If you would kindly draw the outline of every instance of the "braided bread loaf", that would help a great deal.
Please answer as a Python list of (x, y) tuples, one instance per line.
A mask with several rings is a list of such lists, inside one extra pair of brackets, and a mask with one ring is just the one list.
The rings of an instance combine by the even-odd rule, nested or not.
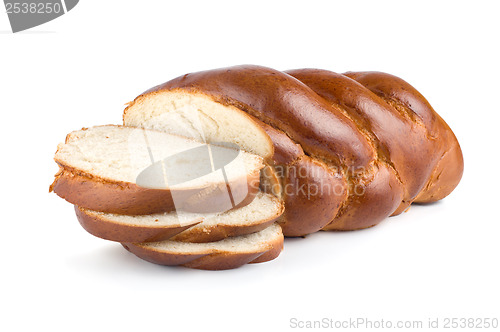
[(388, 216), (402, 213), (413, 202), (425, 203), (439, 200), (447, 196), (459, 183), (463, 170), (463, 157), (457, 140), (450, 128), (435, 112), (423, 96), (405, 81), (391, 75), (375, 72), (351, 72), (343, 75), (324, 70), (306, 69), (282, 72), (260, 66), (238, 66), (183, 75), (145, 92), (128, 105), (124, 112), (124, 125), (155, 129), (197, 138), (210, 142), (228, 141), (239, 145), (245, 150), (261, 155), (274, 167), (281, 184), (281, 190), (275, 193), (285, 201), (285, 211), (280, 221), (285, 236), (301, 236), (320, 230), (353, 230), (374, 226)]

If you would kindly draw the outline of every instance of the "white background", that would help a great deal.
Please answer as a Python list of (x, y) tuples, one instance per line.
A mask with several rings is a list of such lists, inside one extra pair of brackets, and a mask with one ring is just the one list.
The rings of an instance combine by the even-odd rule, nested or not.
[[(277, 331), (290, 329), (290, 319), (307, 320), (365, 318), (373, 320), (420, 320), (454, 318), (500, 318), (498, 183), (499, 64), (499, 12), (495, 2), (397, 1), (250, 1), (81, 1), (72, 11), (58, 19), (20, 34), (12, 34), (4, 9), (0, 14), (0, 93), (2, 161), (1, 274), (0, 292), (1, 310), (0, 329), (4, 331), (105, 331), (250, 330)], [(147, 88), (188, 72), (246, 63), (263, 65), (282, 70), (305, 67), (316, 67), (336, 71), (381, 70), (400, 76), (419, 89), (456, 133), (465, 156), (465, 174), (458, 188), (442, 202), (428, 206), (413, 206), (410, 211), (365, 231), (313, 234), (304, 239), (287, 239), (283, 254), (275, 261), (219, 272), (162, 267), (141, 261), (116, 244), (90, 236), (78, 224), (71, 205), (47, 191), (57, 167), (52, 158), (57, 145), (69, 131), (97, 124), (120, 123), (124, 104)]]

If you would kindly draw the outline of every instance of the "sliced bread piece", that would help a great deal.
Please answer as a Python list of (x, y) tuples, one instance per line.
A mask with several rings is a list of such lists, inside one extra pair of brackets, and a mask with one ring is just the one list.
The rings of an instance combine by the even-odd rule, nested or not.
[(190, 242), (209, 242), (218, 241), (228, 237), (243, 235), (259, 231), (267, 227), (278, 219), (284, 211), (284, 205), (280, 200), (272, 195), (259, 192), (251, 203), (243, 207), (220, 213), (202, 215), (186, 213), (179, 216), (176, 212), (171, 212), (139, 216), (121, 215), (94, 211), (75, 206), (77, 217), (82, 227), (95, 236), (105, 239), (120, 242), (149, 242), (169, 239), (177, 241)]
[(238, 267), (248, 263), (258, 263), (268, 261), (277, 257), (282, 250), (284, 239), (281, 228), (278, 224), (274, 223), (272, 225), (258, 232), (250, 234), (227, 238), (221, 241), (205, 243), (191, 243), (167, 240), (167, 241), (143, 243), (139, 244), (123, 243), (125, 248), (138, 257), (150, 262), (162, 265), (179, 265), (192, 268), (210, 270), (219, 270), (230, 269)]
[(155, 131), (121, 126), (108, 125), (94, 127), (73, 132), (68, 135), (64, 144), (59, 145), (54, 159), (59, 164), (60, 169), (50, 189), (71, 203), (92, 210), (120, 214), (139, 215), (173, 211), (206, 212), (221, 212), (250, 203), (254, 196), (258, 191), (260, 171), (264, 166), (262, 157), (238, 150), (217, 145), (209, 145), (182, 137)]
[(203, 217), (198, 214), (193, 214), (192, 219), (185, 221), (180, 220), (176, 212), (170, 212), (148, 215), (122, 215), (95, 211), (79, 207), (75, 205), (75, 210), (78, 221), (86, 231), (95, 236), (104, 239), (119, 242), (143, 242), (160, 241), (169, 239), (178, 234), (203, 221)]

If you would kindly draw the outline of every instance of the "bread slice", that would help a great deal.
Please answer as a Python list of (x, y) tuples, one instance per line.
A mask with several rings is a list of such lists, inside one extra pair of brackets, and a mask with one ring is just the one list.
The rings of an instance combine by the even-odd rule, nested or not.
[(143, 242), (160, 241), (169, 239), (178, 234), (203, 221), (203, 217), (198, 214), (192, 214), (191, 220), (180, 220), (176, 212), (170, 212), (148, 215), (122, 215), (95, 211), (79, 207), (74, 205), (77, 218), (82, 227), (91, 234), (102, 239), (119, 242)]
[(230, 269), (238, 267), (248, 263), (258, 263), (268, 261), (278, 257), (283, 247), (284, 238), (281, 228), (278, 224), (274, 223), (272, 225), (258, 232), (250, 234), (227, 238), (221, 241), (205, 243), (190, 243), (170, 240), (158, 242), (153, 242), (137, 244), (123, 243), (125, 248), (138, 257), (150, 262), (162, 265), (179, 265), (192, 268), (210, 270), (217, 270)]
[(152, 89), (139, 96), (125, 108), (123, 117), (124, 125), (157, 130), (192, 138), (196, 140), (209, 143), (226, 142), (234, 143), (244, 150), (261, 156), (266, 160), (270, 160), (275, 152), (271, 139), (252, 117), (235, 106), (216, 101), (211, 97), (198, 91), (174, 90), (168, 91), (164, 90), (156, 91)]
[(186, 242), (209, 242), (218, 241), (228, 237), (237, 236), (257, 232), (267, 227), (278, 219), (285, 209), (282, 201), (272, 195), (259, 192), (251, 203), (243, 207), (221, 213), (207, 214), (196, 214), (186, 213), (179, 215), (175, 212), (136, 216), (122, 215), (99, 212), (90, 210), (75, 206), (77, 217), (80, 223), (89, 233), (104, 239), (120, 242), (146, 242), (159, 241), (168, 239)]
[(182, 137), (155, 131), (121, 126), (108, 125), (94, 127), (73, 132), (68, 135), (65, 143), (59, 145), (54, 159), (59, 164), (60, 169), (50, 189), (71, 203), (87, 209), (111, 213), (136, 215), (174, 211), (204, 212), (221, 212), (250, 203), (258, 190), (260, 171), (264, 166), (262, 157), (232, 148), (206, 144)]

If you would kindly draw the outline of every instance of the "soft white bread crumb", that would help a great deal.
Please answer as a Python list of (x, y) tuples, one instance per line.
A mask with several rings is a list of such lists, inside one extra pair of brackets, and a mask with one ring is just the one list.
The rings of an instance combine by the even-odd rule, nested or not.
[(210, 143), (225, 142), (234, 143), (244, 150), (261, 156), (266, 159), (273, 156), (273, 143), (265, 132), (249, 115), (233, 106), (227, 106), (217, 102), (206, 95), (199, 93), (176, 90), (174, 91), (160, 91), (140, 96), (124, 112), (124, 125), (157, 130), (192, 138), (198, 141)]

